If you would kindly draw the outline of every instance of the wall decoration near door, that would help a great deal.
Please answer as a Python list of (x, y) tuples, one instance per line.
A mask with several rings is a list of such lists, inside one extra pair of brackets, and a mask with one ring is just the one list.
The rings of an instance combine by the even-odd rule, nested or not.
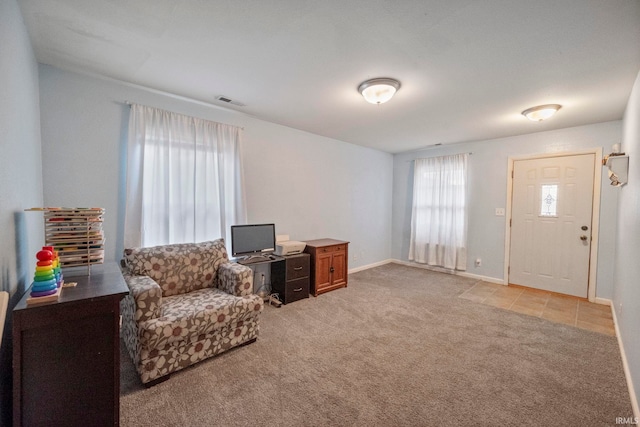
[(511, 214), (511, 231), (509, 275), (509, 283), (586, 298), (588, 294), (589, 268), (594, 186), (595, 154), (581, 154), (514, 161)]

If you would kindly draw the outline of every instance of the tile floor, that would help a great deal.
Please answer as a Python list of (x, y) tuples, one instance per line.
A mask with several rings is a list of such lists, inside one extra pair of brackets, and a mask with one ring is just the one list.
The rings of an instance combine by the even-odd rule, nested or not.
[(461, 294), (460, 298), (466, 299), (488, 305), (546, 319), (553, 322), (561, 323), (609, 335), (615, 336), (615, 329), (610, 306), (592, 303), (580, 298), (529, 288), (511, 285), (507, 286), (484, 282), (477, 282), (473, 287)]

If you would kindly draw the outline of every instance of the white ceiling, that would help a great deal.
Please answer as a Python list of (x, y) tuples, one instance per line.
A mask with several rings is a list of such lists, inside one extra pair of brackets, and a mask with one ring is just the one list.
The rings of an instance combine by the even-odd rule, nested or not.
[[(220, 94), (247, 105), (232, 108), (261, 119), (356, 144), (395, 153), (432, 145), (502, 137), (621, 119), (633, 83), (640, 68), (640, 0), (340, 0), (222, 1), (200, 0), (18, 0), (39, 62), (67, 69), (98, 74), (206, 102), (230, 107), (214, 98)], [(366, 103), (355, 89), (363, 80), (378, 77), (394, 77), (403, 85), (391, 102), (379, 106)], [(518, 113), (529, 107), (552, 102), (564, 105), (558, 114), (547, 122), (531, 123)]]

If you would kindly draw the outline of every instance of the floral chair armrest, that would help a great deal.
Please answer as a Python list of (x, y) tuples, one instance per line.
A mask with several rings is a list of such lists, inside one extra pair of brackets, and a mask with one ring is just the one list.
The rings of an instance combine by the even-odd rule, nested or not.
[(162, 291), (160, 287), (154, 280), (147, 276), (125, 276), (125, 280), (130, 290), (130, 293), (136, 303), (135, 320), (139, 322), (159, 317), (160, 309), (162, 302)]
[(218, 288), (230, 294), (237, 296), (247, 296), (253, 294), (253, 272), (251, 268), (237, 263), (228, 262), (220, 265), (218, 272)]

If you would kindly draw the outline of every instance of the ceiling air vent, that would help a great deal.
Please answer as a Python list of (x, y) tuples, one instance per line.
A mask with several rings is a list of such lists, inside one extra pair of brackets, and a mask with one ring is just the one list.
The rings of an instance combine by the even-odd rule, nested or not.
[(217, 100), (230, 104), (237, 106), (244, 106), (246, 105), (242, 103), (231, 99), (225, 96), (221, 95), (220, 95), (216, 97), (216, 101)]

